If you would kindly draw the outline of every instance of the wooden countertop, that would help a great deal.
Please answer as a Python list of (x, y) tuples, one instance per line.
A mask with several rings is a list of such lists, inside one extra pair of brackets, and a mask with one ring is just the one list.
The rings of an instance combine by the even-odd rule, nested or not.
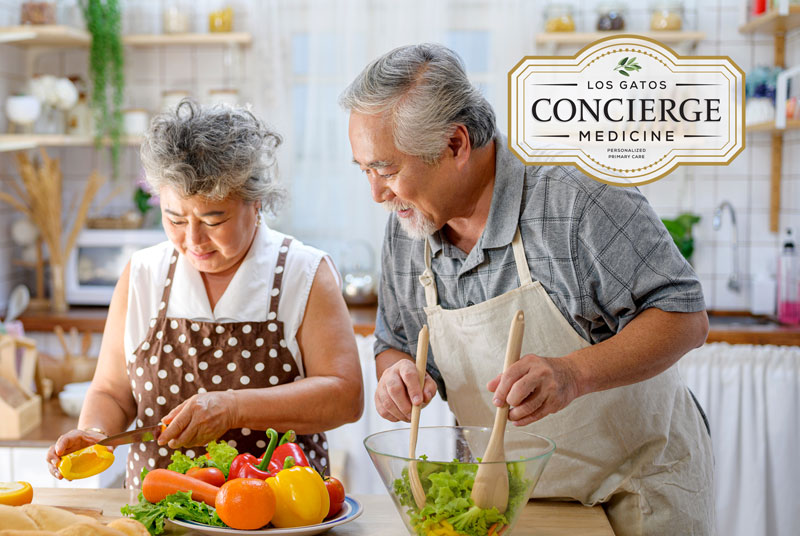
[[(541, 501), (530, 501), (523, 511), (514, 530), (514, 536), (563, 536), (577, 534), (584, 536), (613, 536), (613, 532), (602, 507), (586, 507), (576, 503)], [(138, 491), (121, 489), (72, 489), (38, 488), (34, 492), (34, 503), (79, 508), (100, 508), (105, 518), (121, 517), (120, 509), (123, 504), (137, 502)], [(371, 536), (377, 534), (384, 536), (409, 536), (398, 513), (388, 495), (361, 495), (356, 497), (363, 505), (363, 514), (355, 520), (332, 529), (331, 534), (338, 536)], [(171, 530), (168, 534), (181, 534)]]
[[(706, 342), (726, 342), (732, 344), (753, 344), (800, 345), (800, 326), (783, 326), (771, 321), (759, 324), (746, 325), (729, 321), (733, 317), (752, 322), (753, 317), (749, 313), (740, 311), (713, 312), (709, 313), (711, 328)], [(20, 318), (27, 332), (51, 332), (56, 325), (60, 325), (67, 331), (74, 326), (80, 331), (102, 333), (108, 309), (104, 307), (76, 307), (63, 314), (58, 314), (47, 312), (28, 312)], [(355, 333), (366, 336), (373, 333), (376, 313), (376, 306), (350, 306), (349, 310)]]

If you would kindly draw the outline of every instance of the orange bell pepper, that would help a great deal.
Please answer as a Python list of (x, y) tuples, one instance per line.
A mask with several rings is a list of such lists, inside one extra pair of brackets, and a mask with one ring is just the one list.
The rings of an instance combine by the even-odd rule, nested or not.
[(105, 470), (110, 467), (114, 460), (114, 455), (108, 448), (98, 445), (93, 445), (77, 451), (76, 451), (61, 457), (58, 468), (62, 475), (68, 480), (72, 480), (86, 478), (97, 474)]

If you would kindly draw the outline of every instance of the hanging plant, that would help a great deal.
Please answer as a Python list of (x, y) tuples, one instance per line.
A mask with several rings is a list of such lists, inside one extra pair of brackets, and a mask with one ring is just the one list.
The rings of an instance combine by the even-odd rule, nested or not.
[(81, 5), (88, 30), (92, 38), (89, 61), (92, 84), (92, 106), (95, 117), (96, 131), (95, 144), (99, 148), (106, 136), (110, 141), (110, 150), (112, 166), (112, 177), (117, 178), (119, 170), (120, 148), (122, 128), (122, 109), (124, 85), (124, 54), (121, 35), (121, 14), (118, 0), (81, 0)]

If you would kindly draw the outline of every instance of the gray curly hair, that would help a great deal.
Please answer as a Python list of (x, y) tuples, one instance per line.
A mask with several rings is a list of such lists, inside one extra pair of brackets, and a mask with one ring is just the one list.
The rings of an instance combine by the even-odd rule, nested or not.
[(495, 135), (495, 115), (491, 106), (477, 88), (470, 83), (463, 62), (457, 53), (442, 45), (429, 43), (396, 48), (369, 64), (346, 89), (339, 98), (340, 105), (346, 110), (372, 115), (386, 114), (393, 123), (393, 135), (395, 146), (404, 153), (419, 157), (425, 162), (432, 165), (441, 157), (457, 124), (466, 125), (473, 149), (487, 145)]
[(171, 186), (186, 197), (199, 195), (217, 200), (235, 196), (247, 202), (261, 201), (261, 209), (275, 212), (285, 197), (285, 191), (277, 183), (277, 166), (275, 153), (282, 140), (281, 136), (270, 129), (245, 108), (220, 105), (204, 107), (189, 99), (183, 99), (175, 110), (158, 114), (152, 121), (140, 150), (140, 154), (148, 182), (156, 192), (163, 186)]

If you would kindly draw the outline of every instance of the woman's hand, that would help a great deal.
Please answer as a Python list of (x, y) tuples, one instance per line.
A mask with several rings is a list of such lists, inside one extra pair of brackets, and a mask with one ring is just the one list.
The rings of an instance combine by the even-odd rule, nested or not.
[(378, 413), (384, 418), (392, 422), (402, 421), (409, 422), (411, 414), (412, 402), (416, 405), (427, 405), (436, 393), (436, 384), (430, 375), (426, 373), (423, 389), (420, 389), (418, 372), (414, 361), (407, 359), (400, 359), (381, 374), (375, 395), (375, 403)]
[(169, 426), (157, 437), (160, 445), (168, 444), (170, 448), (175, 449), (183, 447), (202, 446), (213, 440), (217, 439), (230, 429), (235, 427), (238, 420), (237, 406), (234, 391), (218, 391), (194, 395), (173, 409), (161, 420)]
[(532, 354), (528, 354), (512, 365), (508, 370), (491, 380), (487, 386), (489, 391), (494, 392), (493, 402), (497, 408), (507, 404), (511, 407), (508, 417), (516, 426), (523, 426), (563, 409), (578, 395), (576, 376), (568, 359), (559, 358), (545, 358)]
[[(100, 432), (75, 429), (59, 437), (55, 444), (50, 447), (47, 453), (46, 458), (49, 470), (53, 476), (59, 480), (63, 478), (58, 468), (58, 465), (62, 456), (92, 445), (108, 437)], [(113, 451), (113, 446), (108, 448)]]

